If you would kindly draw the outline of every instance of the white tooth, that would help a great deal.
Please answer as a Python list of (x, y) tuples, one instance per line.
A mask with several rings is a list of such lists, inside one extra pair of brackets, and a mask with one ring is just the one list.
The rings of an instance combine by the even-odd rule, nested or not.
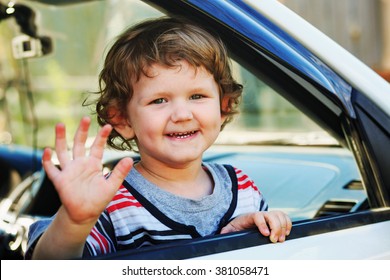
[(183, 132), (173, 133), (167, 134), (171, 137), (182, 138), (180, 139), (185, 138), (186, 138), (195, 133), (195, 131), (190, 131), (188, 132)]

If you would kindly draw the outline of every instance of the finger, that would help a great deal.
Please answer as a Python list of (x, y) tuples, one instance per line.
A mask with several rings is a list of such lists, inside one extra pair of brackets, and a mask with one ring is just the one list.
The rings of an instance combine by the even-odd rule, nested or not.
[(292, 223), (291, 219), (287, 216), (287, 222), (286, 229), (286, 233), (287, 237), (291, 232), (292, 228)]
[(279, 216), (282, 232), (281, 237), (280, 235), (279, 241), (283, 242), (290, 233), (292, 228), (292, 223), (290, 218), (289, 217), (289, 216), (282, 212), (279, 212)]
[(43, 152), (42, 159), (42, 164), (47, 175), (50, 180), (53, 181), (54, 179), (60, 172), (56, 166), (55, 166), (51, 160), (51, 158), (52, 152), (50, 148), (45, 148)]
[(112, 130), (112, 126), (108, 124), (101, 128), (93, 143), (91, 147), (90, 154), (92, 156), (101, 159), (103, 155), (104, 149), (107, 139), (110, 134)]
[(80, 121), (80, 123), (74, 137), (73, 150), (73, 156), (74, 160), (76, 158), (85, 156), (85, 144), (88, 136), (88, 132), (89, 128), (91, 122), (89, 117), (83, 117)]
[(238, 216), (228, 223), (225, 227), (221, 229), (221, 233), (226, 233), (239, 231), (244, 229), (253, 228), (254, 226), (253, 213), (248, 213), (250, 214), (246, 214)]
[(232, 223), (227, 224), (225, 227), (222, 228), (220, 233), (222, 234), (231, 233), (229, 232), (234, 232), (238, 231), (234, 226)]
[(286, 238), (286, 227), (282, 226), (280, 232), (280, 234), (276, 235), (277, 237), (277, 241), (280, 242), (284, 242)]
[(108, 183), (113, 189), (117, 190), (123, 182), (125, 178), (130, 171), (133, 166), (133, 160), (130, 158), (122, 158), (116, 165), (112, 171), (108, 179), (107, 180)]
[(270, 239), (272, 243), (278, 242), (280, 238), (283, 239), (284, 237), (284, 235), (282, 233), (282, 222), (281, 222), (279, 214), (274, 212), (268, 212), (265, 218), (266, 218), (267, 222), (268, 223), (271, 230)]
[(283, 212), (279, 212), (279, 211), (275, 214), (277, 214), (277, 218), (279, 219), (280, 228), (276, 228), (276, 232), (278, 232), (278, 241), (280, 242), (284, 242), (286, 237), (287, 225), (287, 221), (286, 217), (287, 217)]
[(280, 211), (271, 211), (273, 212), (268, 212), (265, 216), (265, 218), (271, 230), (270, 240), (273, 242), (284, 242), (286, 237), (287, 225), (287, 215)]
[(55, 130), (55, 148), (58, 159), (62, 168), (63, 168), (67, 165), (70, 160), (67, 147), (66, 134), (66, 129), (64, 123), (60, 123), (56, 125)]
[(264, 215), (264, 212), (258, 212), (254, 217), (254, 222), (258, 228), (261, 234), (265, 236), (269, 236), (270, 234), (270, 230)]

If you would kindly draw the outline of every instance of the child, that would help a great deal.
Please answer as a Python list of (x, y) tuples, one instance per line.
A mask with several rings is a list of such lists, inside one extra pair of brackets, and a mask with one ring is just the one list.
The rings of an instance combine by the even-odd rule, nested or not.
[[(95, 139), (88, 156), (84, 154), (90, 119), (86, 117), (82, 119), (74, 138), (73, 159), (69, 158), (65, 136), (65, 127), (60, 124), (56, 126), (56, 141), (55, 146), (61, 169), (56, 168), (51, 161), (51, 149), (45, 149), (43, 156), (43, 166), (61, 198), (62, 205), (53, 219), (40, 221), (31, 227), (27, 258), (51, 259), (56, 258), (64, 259), (91, 256), (167, 242), (235, 231), (255, 227), (273, 242), (284, 242), (292, 227), (289, 217), (280, 211), (267, 211), (267, 204), (255, 185), (241, 170), (230, 166), (202, 162), (203, 153), (212, 145), (221, 130), (237, 111), (242, 88), (232, 77), (226, 49), (220, 39), (199, 27), (183, 20), (166, 18), (161, 18), (141, 23), (129, 29), (119, 37), (108, 53), (99, 80), (100, 90), (96, 108), (99, 123), (102, 127)], [(140, 160), (136, 162), (129, 158), (122, 159), (107, 177), (101, 174), (103, 149), (106, 142), (112, 147), (121, 150), (134, 150), (139, 152)]]

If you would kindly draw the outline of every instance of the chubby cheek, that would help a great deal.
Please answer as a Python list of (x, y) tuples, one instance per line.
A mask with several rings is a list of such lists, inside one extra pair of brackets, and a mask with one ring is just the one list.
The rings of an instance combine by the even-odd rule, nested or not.
[(154, 114), (150, 114), (143, 116), (142, 120), (138, 119), (137, 127), (136, 131), (138, 139), (144, 139), (144, 145), (154, 144), (158, 141), (160, 141), (164, 138), (168, 121), (168, 117), (164, 114), (157, 112)]
[(209, 134), (210, 132), (215, 138), (220, 133), (221, 127), (223, 123), (224, 118), (221, 115), (219, 111), (219, 106), (218, 109), (214, 112), (216, 113), (207, 113), (207, 111), (203, 113), (202, 117), (203, 119), (204, 120), (200, 122), (204, 124), (204, 127), (202, 128), (209, 130)]
[(157, 135), (162, 133), (160, 127), (157, 125), (159, 121), (152, 118), (149, 119), (145, 119), (140, 122), (135, 128), (135, 132), (138, 139), (147, 138), (156, 138)]

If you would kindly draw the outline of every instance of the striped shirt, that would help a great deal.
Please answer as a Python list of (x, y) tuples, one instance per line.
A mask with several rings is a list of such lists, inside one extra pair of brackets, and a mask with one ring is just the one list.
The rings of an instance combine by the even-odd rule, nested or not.
[(87, 245), (83, 256), (94, 256), (123, 250), (134, 249), (152, 245), (162, 244), (176, 240), (185, 240), (218, 233), (230, 220), (242, 214), (258, 211), (267, 211), (267, 205), (257, 187), (251, 179), (239, 169), (213, 163), (204, 163), (205, 169), (211, 173), (215, 185), (213, 195), (199, 201), (178, 197), (162, 190), (143, 179), (144, 188), (139, 188), (140, 182), (136, 177), (141, 175), (135, 170), (128, 176), (100, 218), (87, 240)]

